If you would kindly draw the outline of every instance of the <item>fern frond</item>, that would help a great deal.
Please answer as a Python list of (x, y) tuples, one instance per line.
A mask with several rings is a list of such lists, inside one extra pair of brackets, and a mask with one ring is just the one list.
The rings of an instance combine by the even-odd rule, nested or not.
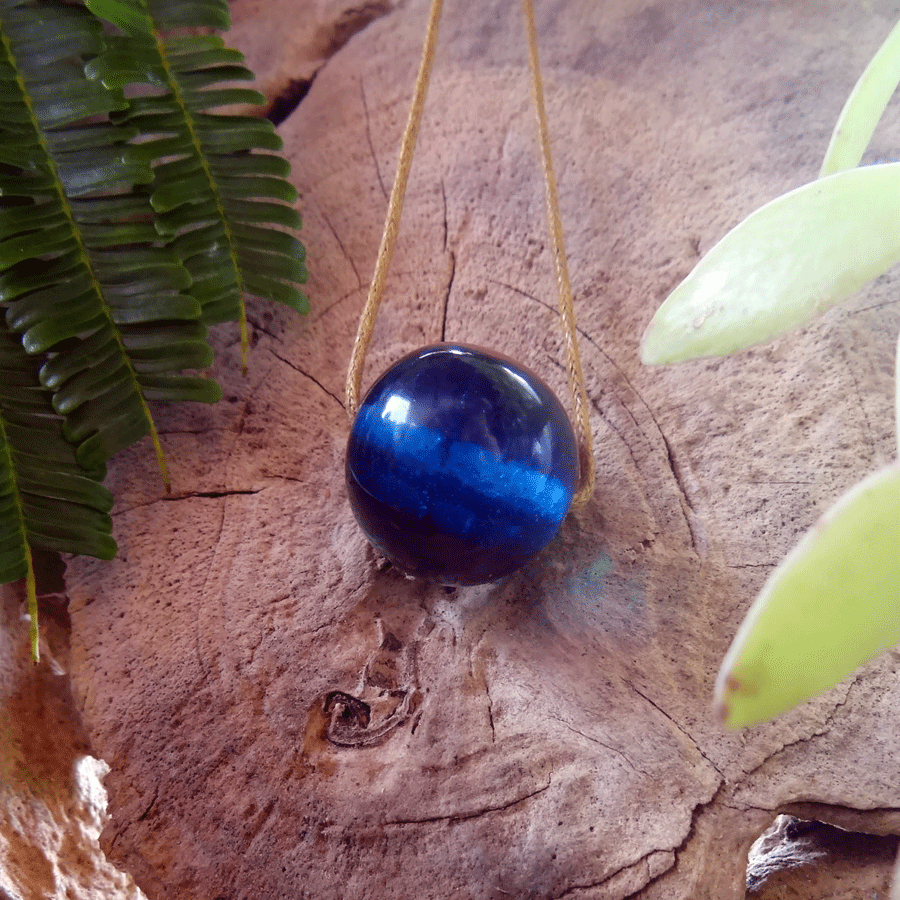
[(31, 549), (36, 547), (109, 559), (115, 555), (116, 545), (111, 536), (112, 495), (100, 483), (105, 471), (102, 467), (88, 472), (78, 463), (74, 448), (63, 436), (63, 420), (53, 409), (50, 392), (40, 383), (37, 360), (27, 354), (18, 339), (0, 321), (0, 583), (25, 578), (31, 624), (32, 657), (38, 659), (37, 603)]
[(133, 99), (127, 112), (114, 117), (135, 127), (144, 135), (140, 147), (154, 168), (151, 203), (159, 215), (155, 225), (181, 259), (192, 277), (191, 292), (201, 305), (203, 321), (210, 324), (230, 320), (240, 321), (245, 366), (247, 343), (245, 293), (275, 300), (305, 313), (308, 301), (296, 285), (306, 281), (304, 246), (290, 231), (301, 227), (300, 215), (288, 205), (296, 200), (296, 191), (287, 180), (289, 165), (271, 152), (281, 150), (281, 141), (267, 120), (212, 112), (225, 105), (262, 103), (265, 99), (255, 91), (230, 85), (254, 78), (238, 52), (227, 48), (218, 36), (163, 36), (162, 27), (221, 27), (228, 14), (226, 0), (181, 0), (176, 4), (162, 0), (97, 0), (90, 7), (107, 9), (111, 20), (129, 29), (127, 37), (112, 38), (107, 51), (87, 66), (87, 73), (112, 87), (136, 80), (158, 88), (158, 92)]
[[(0, 307), (5, 313), (0, 320), (0, 582), (25, 577), (35, 659), (38, 651), (37, 606), (32, 547), (110, 559), (116, 552), (109, 515), (113, 497), (100, 485), (109, 456), (149, 434), (168, 488), (165, 461), (148, 404), (155, 400), (218, 400), (222, 392), (212, 380), (184, 373), (211, 365), (206, 324), (231, 319), (240, 320), (245, 361), (247, 334), (244, 292), (274, 299), (305, 312), (306, 299), (296, 286), (306, 279), (303, 247), (293, 232), (301, 227), (287, 163), (274, 154), (282, 145), (269, 122), (219, 113), (221, 106), (263, 102), (260, 94), (235, 83), (252, 79), (241, 55), (210, 36), (164, 36), (172, 29), (229, 27), (226, 0), (83, 0), (0, 0)], [(122, 88), (139, 81), (152, 87), (129, 101)], [(92, 10), (120, 28), (125, 35), (107, 35)]]
[(5, 147), (0, 174), (0, 303), (7, 307), (6, 322), (20, 334), (26, 351), (49, 357), (40, 375), (55, 392), (54, 406), (66, 416), (65, 434), (78, 444), (78, 457), (86, 466), (97, 466), (119, 450), (150, 433), (165, 479), (165, 462), (148, 404), (149, 398), (218, 400), (221, 390), (209, 379), (181, 375), (184, 360), (209, 364), (212, 354), (199, 321), (201, 306), (190, 294), (191, 276), (174, 251), (165, 247), (153, 225), (148, 188), (154, 176), (142, 150), (128, 143), (138, 134), (134, 127), (112, 124), (107, 115), (128, 107), (124, 95), (84, 76), (82, 57), (93, 57), (105, 47), (101, 23), (84, 8), (50, 0), (0, 0), (0, 146)]

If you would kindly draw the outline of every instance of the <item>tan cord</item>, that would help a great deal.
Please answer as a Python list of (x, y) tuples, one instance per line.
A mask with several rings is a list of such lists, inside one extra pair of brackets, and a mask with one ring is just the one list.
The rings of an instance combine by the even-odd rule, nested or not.
[[(565, 256), (564, 240), (551, 155), (539, 62), (532, 0), (522, 0), (528, 38), (533, 87), (532, 95), (538, 126), (554, 266), (558, 289), (568, 374), (576, 415), (576, 433), (579, 449), (580, 477), (572, 504), (575, 508), (586, 503), (594, 491), (595, 473), (588, 405), (579, 351), (572, 293)], [(402, 142), (397, 172), (389, 201), (387, 217), (371, 286), (361, 317), (349, 365), (346, 388), (346, 409), (352, 422), (358, 410), (360, 387), (365, 356), (372, 334), (399, 228), (407, 182), (426, 97), (443, 0), (433, 0), (410, 112)]]
[(580, 356), (572, 293), (567, 264), (546, 116), (532, 0), (522, 0), (528, 40), (532, 82), (532, 96), (538, 127), (546, 194), (548, 222), (552, 245), (552, 253), (557, 283), (559, 307), (562, 321), (569, 382), (576, 413), (576, 436), (578, 441), (580, 469), (579, 483), (571, 504), (576, 508), (588, 502), (595, 488), (595, 469), (589, 411)]
[(358, 409), (360, 387), (365, 356), (373, 331), (398, 233), (409, 172), (426, 98), (429, 79), (433, 61), (443, 0), (432, 0), (422, 57), (416, 81), (413, 99), (401, 146), (398, 167), (389, 202), (388, 211), (371, 286), (361, 317), (349, 364), (345, 395), (347, 412), (352, 422)]

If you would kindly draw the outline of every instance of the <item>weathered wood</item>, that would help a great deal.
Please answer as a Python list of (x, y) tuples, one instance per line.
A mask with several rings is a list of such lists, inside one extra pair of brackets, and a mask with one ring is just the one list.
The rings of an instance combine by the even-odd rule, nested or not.
[(8, 584), (0, 590), (0, 899), (5, 900), (143, 900), (129, 875), (117, 870), (104, 856), (97, 840), (105, 822), (106, 798), (102, 783), (108, 767), (90, 754), (90, 742), (72, 701), (68, 675), (68, 620), (59, 596), (43, 604), (40, 666), (32, 665), (23, 592)]
[[(832, 125), (855, 78), (891, 26), (892, 4), (722, 3), (571, 0), (538, 8), (548, 102), (596, 445), (599, 489), (590, 507), (566, 521), (555, 543), (523, 572), (494, 587), (447, 591), (380, 570), (351, 518), (343, 487), (342, 378), (375, 254), (425, 21), (424, 0), (413, 0), (374, 21), (322, 64), (305, 99), (280, 129), (293, 162), (310, 257), (312, 312), (305, 320), (253, 303), (250, 377), (236, 378), (236, 333), (221, 338), (226, 400), (216, 408), (160, 412), (175, 492), (164, 497), (150, 455), (130, 451), (112, 467), (119, 558), (112, 565), (80, 560), (70, 567), (73, 687), (96, 751), (111, 765), (106, 851), (154, 898), (623, 898), (742, 898), (748, 846), (779, 811), (800, 800), (877, 817), (900, 807), (900, 766), (893, 735), (900, 702), (892, 652), (803, 708), (746, 733), (724, 733), (709, 713), (711, 688), (719, 662), (753, 595), (774, 563), (835, 496), (893, 455), (892, 357), (899, 324), (893, 276), (802, 332), (731, 359), (649, 371), (635, 353), (641, 331), (664, 296), (726, 230), (767, 199), (814, 177)], [(518, 4), (449, 2), (397, 254), (367, 370), (368, 381), (400, 354), (441, 337), (492, 346), (524, 361), (566, 395)], [(251, 64), (274, 86), (285, 64), (276, 45), (249, 42), (251, 33), (291, 36), (302, 14), (295, 3), (237, 3), (233, 7)], [(885, 155), (898, 146), (894, 128), (880, 138)]]
[(783, 897), (838, 900), (866, 900), (888, 896), (898, 843), (896, 835), (877, 837), (845, 831), (816, 821), (806, 821), (787, 816), (780, 816), (774, 825), (751, 847), (747, 900), (779, 900)]

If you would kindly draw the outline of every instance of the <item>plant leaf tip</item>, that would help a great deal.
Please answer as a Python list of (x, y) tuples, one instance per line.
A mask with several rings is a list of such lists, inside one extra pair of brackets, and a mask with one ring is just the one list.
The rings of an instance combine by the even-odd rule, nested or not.
[(639, 354), (640, 362), (644, 365), (650, 366), (655, 365), (660, 365), (662, 362), (657, 353), (653, 352), (652, 348), (648, 349), (646, 335), (641, 341), (639, 348)]
[(733, 709), (726, 691), (717, 684), (714, 693), (712, 708), (712, 712), (715, 719), (719, 724), (729, 729), (735, 728), (732, 719)]
[(658, 364), (659, 355), (653, 346), (653, 338), (654, 324), (656, 317), (655, 314), (645, 328), (639, 342), (639, 356), (640, 360), (643, 365), (654, 365)]
[(713, 702), (713, 714), (717, 721), (724, 726), (729, 727), (730, 707), (721, 698)]
[(642, 335), (639, 347), (640, 360), (643, 365), (654, 366), (666, 365), (674, 361), (672, 357), (672, 341), (671, 336), (667, 346), (665, 340), (660, 336), (655, 315)]
[(746, 707), (742, 708), (740, 694), (748, 694), (747, 685), (743, 683), (733, 674), (733, 670), (726, 673), (724, 669), (720, 673), (714, 690), (713, 705), (713, 715), (719, 723), (729, 730), (737, 730), (757, 723), (758, 719), (748, 716)]

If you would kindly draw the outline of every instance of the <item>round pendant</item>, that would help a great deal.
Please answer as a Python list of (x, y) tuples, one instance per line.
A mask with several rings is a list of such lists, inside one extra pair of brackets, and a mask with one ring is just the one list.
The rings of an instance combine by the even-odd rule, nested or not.
[(554, 537), (570, 505), (578, 474), (577, 443), (568, 417), (550, 388), (535, 374), (505, 357), (464, 345), (442, 344), (419, 349), (392, 366), (367, 393), (353, 423), (347, 449), (346, 476), (351, 505), (357, 520), (372, 544), (402, 571), (450, 586), (489, 583), (519, 568)]

